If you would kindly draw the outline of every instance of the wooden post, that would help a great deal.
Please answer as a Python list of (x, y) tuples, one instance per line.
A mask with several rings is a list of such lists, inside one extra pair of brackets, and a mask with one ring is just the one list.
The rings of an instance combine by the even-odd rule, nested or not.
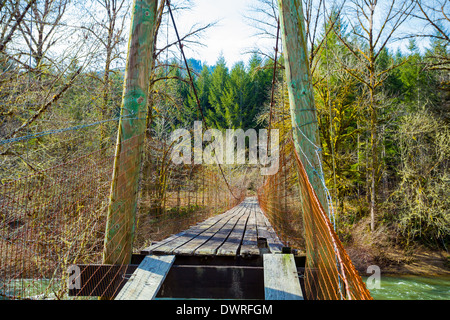
[(110, 198), (107, 217), (107, 221), (103, 255), (103, 264), (129, 264), (131, 260), (132, 248), (135, 226), (135, 218), (137, 206), (138, 186), (146, 122), (149, 79), (151, 71), (153, 57), (156, 21), (157, 0), (135, 0), (133, 4), (131, 26), (131, 32), (128, 45), (128, 53), (121, 110), (121, 118), (119, 125)]
[[(307, 49), (302, 0), (278, 0), (285, 60), (285, 65), (289, 95), (291, 116), (293, 130), (294, 146), (302, 162), (312, 186), (327, 215), (329, 210), (324, 187), (320, 176), (321, 172), (320, 153), (318, 148), (320, 147), (318, 124), (310, 69)], [(311, 212), (312, 206), (308, 201), (309, 197), (305, 195), (306, 190), (300, 190), (303, 222), (305, 230), (309, 229), (306, 236), (307, 270), (318, 270), (327, 265), (322, 255), (326, 250), (326, 244), (321, 236), (321, 232)], [(328, 285), (320, 282), (325, 278), (319, 277), (308, 271), (304, 280), (311, 289)], [(337, 287), (338, 283), (333, 283), (333, 288)], [(308, 294), (311, 298), (311, 290)]]
[(264, 282), (265, 300), (304, 300), (303, 294), (298, 277), (294, 256), (291, 254), (263, 254), (264, 278)]
[(319, 160), (316, 151), (320, 146), (318, 126), (310, 68), (308, 58), (308, 54), (302, 4), (302, 0), (278, 0), (279, 6), (282, 39), (284, 51), (285, 65), (290, 103), (290, 107), (293, 131), (293, 135), (295, 147), (304, 165), (311, 183), (317, 194), (322, 205), (327, 213), (329, 209), (326, 200), (325, 193), (322, 183), (318, 174), (321, 173)]

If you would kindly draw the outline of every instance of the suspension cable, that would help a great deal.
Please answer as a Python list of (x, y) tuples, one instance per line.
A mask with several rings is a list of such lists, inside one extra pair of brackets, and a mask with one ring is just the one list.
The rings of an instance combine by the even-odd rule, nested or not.
[[(168, 9), (172, 22), (177, 38), (179, 46), (185, 65), (189, 78), (190, 82), (196, 101), (197, 107), (201, 115), (201, 117), (205, 126), (206, 130), (208, 130), (208, 128), (203, 111), (201, 107), (200, 101), (198, 97), (197, 91), (194, 84), (193, 79), (184, 51), (182, 42), (178, 32), (173, 14), (171, 9), (170, 0), (166, 0), (166, 2)], [(232, 196), (237, 200), (240, 199), (235, 196), (228, 181), (225, 176), (223, 169), (219, 161), (217, 161), (218, 166), (222, 176)], [(217, 157), (217, 153), (215, 156)]]

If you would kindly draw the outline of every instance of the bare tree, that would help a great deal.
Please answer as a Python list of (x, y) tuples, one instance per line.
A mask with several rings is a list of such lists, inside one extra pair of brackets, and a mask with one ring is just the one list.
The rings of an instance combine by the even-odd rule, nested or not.
[[(100, 49), (97, 56), (102, 72), (99, 79), (102, 87), (99, 107), (102, 120), (108, 119), (111, 115), (119, 106), (114, 106), (111, 97), (111, 73), (120, 71), (113, 65), (120, 66), (125, 59), (125, 52), (124, 48), (127, 38), (126, 31), (127, 22), (129, 22), (129, 17), (131, 2), (130, 0), (92, 0), (83, 3), (81, 12), (88, 17), (82, 28), (87, 30), (95, 42), (99, 43)], [(107, 136), (106, 127), (102, 125), (100, 129), (100, 135), (103, 144)]]
[(371, 162), (369, 166), (371, 231), (375, 230), (375, 219), (377, 211), (378, 184), (381, 170), (378, 151), (378, 135), (379, 119), (378, 112), (381, 107), (376, 97), (377, 90), (383, 82), (389, 72), (401, 64), (393, 64), (381, 71), (377, 66), (377, 62), (381, 54), (400, 26), (410, 15), (415, 5), (414, 0), (391, 0), (387, 1), (369, 0), (351, 0), (348, 12), (353, 13), (347, 19), (354, 37), (353, 41), (346, 38), (336, 29), (336, 34), (357, 62), (358, 66), (351, 66), (341, 60), (341, 64), (346, 71), (364, 85), (368, 92), (367, 106), (370, 119), (369, 129), (370, 133), (370, 142)]
[(1, 28), (0, 39), (0, 52), (3, 52), (6, 46), (12, 39), (15, 32), (22, 22), (25, 16), (31, 7), (35, 4), (37, 0), (32, 0), (28, 1), (18, 0), (10, 1), (4, 0), (0, 2), (0, 24)]
[[(67, 120), (67, 113), (60, 118), (61, 110), (51, 111), (54, 106), (58, 106), (72, 87), (76, 84), (80, 74), (90, 62), (91, 57), (86, 53), (96, 48), (86, 43), (86, 39), (80, 31), (63, 20), (68, 13), (71, 0), (44, 0), (29, 2), (30, 8), (17, 27), (16, 33), (3, 53), (4, 57), (9, 64), (5, 71), (0, 74), (0, 82), (4, 88), (1, 96), (2, 102), (0, 111), (3, 116), (0, 125), (0, 131), (4, 140), (14, 139), (21, 135), (32, 134), (39, 130), (55, 129), (54, 125), (60, 120)], [(45, 157), (27, 148), (26, 153), (33, 152), (33, 157), (27, 157), (26, 165), (33, 170), (39, 169), (47, 165), (59, 155)], [(0, 154), (2, 159), (22, 157), (24, 151), (20, 143), (16, 144), (12, 143), (1, 146)], [(47, 150), (51, 149), (46, 145)]]
[(32, 17), (30, 23), (22, 23), (19, 27), (26, 45), (30, 52), (35, 64), (35, 68), (38, 70), (43, 67), (44, 59), (49, 49), (57, 44), (66, 34), (57, 31), (61, 31), (60, 24), (62, 18), (66, 12), (70, 0), (45, 0), (34, 2), (31, 7)]
[[(442, 42), (444, 47), (450, 47), (450, 3), (446, 0), (435, 0), (431, 1), (415, 0), (417, 10), (415, 10), (413, 16), (420, 21), (425, 22), (425, 32), (420, 32), (411, 36), (412, 37), (420, 37), (433, 39)], [(447, 52), (434, 52), (432, 58), (433, 58), (429, 65), (430, 70), (431, 69), (445, 70), (450, 71), (450, 58)]]
[[(345, 2), (335, 3), (333, 8), (328, 8), (325, 0), (303, 0), (307, 44), (309, 51), (309, 55), (308, 59), (312, 73), (314, 73), (318, 63), (317, 57), (324, 48), (326, 36), (333, 31), (333, 27), (337, 20)], [(245, 17), (256, 30), (255, 36), (266, 38), (275, 41), (277, 33), (278, 17), (278, 0), (258, 0), (258, 4), (250, 8), (251, 13)], [(264, 52), (259, 48), (250, 51), (272, 58), (272, 54)], [(326, 25), (326, 29), (323, 30), (324, 21), (331, 22)]]

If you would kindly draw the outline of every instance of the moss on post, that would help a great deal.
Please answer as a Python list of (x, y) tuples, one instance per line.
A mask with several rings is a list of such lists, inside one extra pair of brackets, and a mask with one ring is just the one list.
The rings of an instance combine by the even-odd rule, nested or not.
[(131, 259), (137, 205), (138, 185), (146, 123), (149, 80), (153, 57), (156, 23), (157, 0), (135, 0), (133, 6), (130, 37), (128, 45), (128, 51), (124, 87), (116, 149), (110, 200), (108, 210), (106, 231), (104, 243), (103, 264), (128, 264)]
[(296, 149), (304, 165), (310, 181), (319, 198), (324, 209), (328, 212), (328, 207), (322, 182), (319, 176), (320, 172), (320, 161), (318, 157), (317, 147), (320, 146), (318, 126), (310, 68), (308, 58), (308, 54), (302, 4), (302, 0), (278, 0), (279, 6), (282, 39), (284, 51), (285, 68), (288, 86), (294, 143)]

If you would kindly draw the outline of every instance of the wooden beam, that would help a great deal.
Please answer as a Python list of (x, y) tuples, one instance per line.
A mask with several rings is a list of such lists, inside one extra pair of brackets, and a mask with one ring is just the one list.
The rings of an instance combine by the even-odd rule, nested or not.
[(322, 182), (318, 174), (320, 174), (320, 161), (318, 158), (318, 147), (320, 147), (318, 124), (309, 62), (303, 11), (302, 4), (302, 0), (278, 0), (281, 26), (281, 33), (284, 52), (285, 67), (289, 94), (291, 116), (293, 131), (294, 145), (304, 165), (310, 181), (325, 211), (328, 212), (328, 207)]
[(264, 282), (265, 300), (303, 300), (303, 295), (298, 277), (297, 271), (293, 254), (264, 254), (263, 258), (264, 276)]
[(259, 212), (258, 216), (260, 217), (260, 227), (258, 230), (258, 237), (266, 239), (268, 248), (271, 253), (281, 253), (282, 249), (285, 245), (281, 242), (269, 221), (262, 211), (259, 207), (257, 209)]
[(119, 293), (116, 298), (116, 300), (153, 300), (158, 292), (164, 280), (175, 260), (175, 256), (172, 255), (168, 256), (153, 256), (146, 256)]
[(132, 11), (131, 32), (128, 47), (128, 51), (120, 120), (117, 140), (110, 200), (107, 217), (106, 233), (104, 243), (103, 264), (130, 264), (134, 234), (137, 203), (138, 183), (147, 113), (148, 89), (153, 57), (156, 22), (157, 18), (156, 13), (158, 0), (135, 0)]
[(226, 239), (228, 235), (232, 230), (236, 221), (239, 219), (243, 206), (239, 206), (234, 207), (233, 215), (229, 215), (227, 219), (222, 219), (222, 223), (213, 236), (212, 236), (200, 246), (198, 246), (192, 254), (198, 255), (202, 255), (211, 256), (216, 254), (217, 250), (222, 244)]
[(171, 269), (158, 294), (157, 298), (194, 299), (264, 299), (263, 272), (262, 266), (233, 266), (235, 259), (231, 258), (228, 265), (174, 265)]
[[(263, 256), (249, 258), (237, 257), (226, 257), (178, 256), (171, 267), (158, 292), (156, 298), (195, 298), (228, 299), (264, 299), (264, 283)], [(69, 288), (69, 296), (99, 296), (116, 297), (130, 277), (144, 260), (147, 255), (133, 255), (132, 265), (75, 265), (80, 269), (79, 282), (79, 288)], [(305, 262), (305, 255), (294, 257), (298, 272), (304, 272)], [(300, 277), (300, 284), (303, 285)], [(311, 273), (315, 271), (310, 269)]]

